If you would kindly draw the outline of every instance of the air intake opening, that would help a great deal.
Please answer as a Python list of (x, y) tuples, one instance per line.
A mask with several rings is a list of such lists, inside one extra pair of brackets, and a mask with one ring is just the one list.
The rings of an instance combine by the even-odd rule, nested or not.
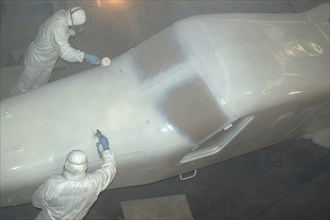
[(253, 116), (250, 116), (243, 118), (235, 121), (227, 126), (222, 130), (201, 144), (183, 157), (180, 162), (181, 164), (189, 162), (206, 157), (217, 154), (218, 153), (225, 147), (253, 120)]

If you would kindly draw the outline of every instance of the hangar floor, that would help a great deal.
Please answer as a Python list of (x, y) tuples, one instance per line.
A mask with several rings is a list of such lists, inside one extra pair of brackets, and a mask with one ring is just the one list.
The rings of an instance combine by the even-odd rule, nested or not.
[[(313, 220), (330, 218), (330, 197), (329, 184), (330, 180), (329, 165), (329, 151), (305, 140), (294, 140), (275, 145), (262, 150), (227, 161), (199, 170), (197, 176), (183, 182), (177, 177), (156, 183), (143, 186), (111, 190), (102, 192), (85, 219), (104, 219), (123, 220), (124, 216), (121, 207), (121, 202), (181, 194), (185, 194), (194, 219), (281, 219), (285, 220), (300, 219)], [(40, 211), (29, 204), (10, 208), (1, 208), (1, 219), (33, 219)]]
[[(189, 180), (182, 181), (177, 177), (160, 182), (143, 186), (112, 190), (101, 193), (98, 200), (90, 210), (85, 219), (124, 219), (120, 205), (122, 201), (141, 199), (180, 194), (186, 195), (194, 219), (330, 219), (329, 208), (329, 154), (327, 150), (303, 140), (294, 140), (269, 147), (263, 150), (246, 155), (209, 167), (199, 170), (197, 176)], [(3, 88), (8, 90), (13, 79), (8, 77), (17, 77), (21, 70), (21, 61), (13, 59), (13, 52), (24, 50), (33, 39), (34, 35), (42, 20), (47, 17), (55, 10), (76, 5), (80, 5), (86, 9), (90, 24), (86, 25), (84, 33), (71, 40), (74, 46), (98, 55), (114, 57), (135, 46), (179, 19), (197, 14), (208, 13), (250, 12), (263, 13), (277, 13), (300, 12), (311, 8), (323, 1), (268, 1), (129, 1), (132, 5), (113, 6), (108, 17), (92, 16), (95, 11), (100, 10), (97, 15), (104, 15), (102, 8), (98, 9), (87, 4), (93, 1), (52, 1), (53, 9), (39, 1), (14, 1), (8, 5), (1, 3), (1, 98), (3, 98)], [(30, 204), (20, 206), (0, 209), (1, 213), (0, 219), (33, 219), (39, 211)], [(53, 75), (52, 81), (91, 67), (87, 64), (76, 64), (67, 63), (61, 64)], [(3, 67), (18, 69), (15, 74), (8, 75)], [(30, 19), (20, 20), (26, 16)], [(43, 1), (49, 4), (50, 1)]]

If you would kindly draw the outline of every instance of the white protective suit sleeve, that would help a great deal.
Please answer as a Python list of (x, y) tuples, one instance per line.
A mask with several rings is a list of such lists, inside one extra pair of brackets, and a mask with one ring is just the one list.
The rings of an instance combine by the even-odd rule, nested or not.
[(70, 45), (68, 40), (70, 36), (69, 31), (64, 27), (60, 27), (55, 30), (54, 29), (53, 41), (53, 45), (56, 51), (62, 59), (63, 59), (69, 62), (82, 62), (84, 58), (84, 52), (81, 51), (74, 48)]
[(106, 189), (110, 183), (113, 179), (116, 173), (116, 166), (115, 157), (114, 153), (110, 150), (103, 150), (105, 151), (101, 151), (102, 156), (102, 160), (103, 158), (104, 162), (100, 169), (97, 170), (92, 173), (91, 173), (88, 175), (92, 178), (90, 179), (96, 180), (99, 184), (96, 183), (98, 190), (96, 191), (100, 192)]
[(40, 192), (44, 192), (46, 189), (47, 184), (46, 186), (46, 184), (42, 184), (33, 195), (32, 199), (33, 205), (34, 206), (41, 209), (46, 205), (46, 201), (45, 194)]

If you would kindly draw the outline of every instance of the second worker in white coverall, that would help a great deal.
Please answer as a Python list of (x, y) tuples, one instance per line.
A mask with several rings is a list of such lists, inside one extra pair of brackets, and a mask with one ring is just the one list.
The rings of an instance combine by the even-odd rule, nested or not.
[(41, 26), (34, 41), (29, 45), (25, 59), (25, 67), (22, 73), (19, 77), (16, 83), (9, 93), (13, 96), (41, 86), (45, 84), (50, 80), (53, 69), (58, 58), (59, 57), (69, 62), (82, 62), (84, 59), (91, 63), (96, 65), (100, 64), (100, 59), (94, 55), (83, 52), (72, 47), (68, 41), (70, 36), (74, 36), (77, 32), (81, 32), (86, 19), (85, 11), (79, 7), (74, 7), (67, 10), (61, 10), (55, 13), (44, 22)]
[(97, 199), (100, 192), (106, 189), (113, 179), (116, 172), (115, 154), (109, 149), (109, 141), (99, 130), (96, 134), (99, 140), (99, 145), (98, 150), (104, 162), (100, 168), (91, 173), (86, 173), (88, 166), (87, 157), (84, 152), (77, 150), (71, 151), (68, 155), (64, 167), (64, 171), (62, 175), (57, 175), (49, 177), (34, 193), (32, 198), (33, 204), (36, 207), (42, 209), (38, 216), (36, 218), (37, 220), (41, 219), (64, 220), (83, 219), (92, 205)]

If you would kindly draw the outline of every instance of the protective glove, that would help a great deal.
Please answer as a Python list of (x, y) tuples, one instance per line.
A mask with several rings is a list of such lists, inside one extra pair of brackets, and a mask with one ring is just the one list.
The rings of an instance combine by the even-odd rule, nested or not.
[(90, 63), (92, 64), (99, 65), (101, 61), (97, 56), (90, 54), (85, 53), (84, 58), (85, 59)]
[(97, 145), (101, 145), (104, 151), (105, 150), (109, 150), (109, 142), (107, 137), (102, 134), (99, 130), (97, 130), (96, 137), (98, 138), (99, 142), (98, 141)]

